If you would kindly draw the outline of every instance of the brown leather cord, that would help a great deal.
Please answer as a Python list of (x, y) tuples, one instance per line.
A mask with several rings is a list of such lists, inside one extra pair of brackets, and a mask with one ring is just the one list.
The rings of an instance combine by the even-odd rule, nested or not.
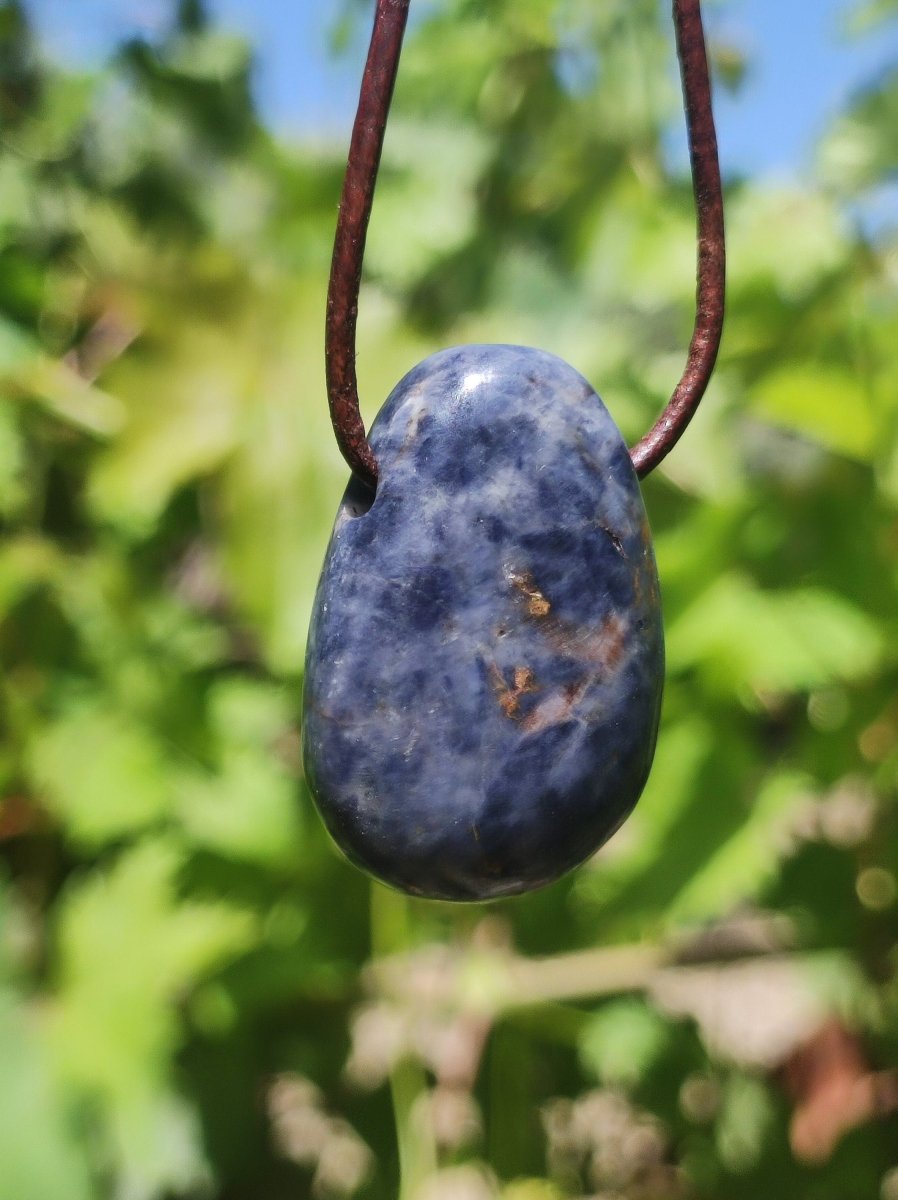
[(717, 357), (723, 329), (725, 302), (725, 236), (722, 189), (700, 0), (675, 0), (673, 10), (684, 97), (697, 218), (698, 254), (696, 316), (685, 369), (662, 415), (630, 452), (638, 477), (644, 478), (668, 454), (684, 432), (707, 388)]
[[(339, 447), (352, 471), (372, 488), (377, 484), (377, 463), (365, 434), (359, 406), (355, 343), (359, 293), (367, 229), (385, 132), (397, 71), (410, 0), (377, 0), (375, 19), (351, 141), (339, 213), (327, 302), (326, 339), (327, 388), (332, 422)], [(640, 479), (649, 473), (676, 444), (698, 407), (714, 367), (722, 334), (725, 300), (725, 239), (722, 191), (700, 0), (674, 0), (673, 12), (684, 97), (697, 218), (698, 250), (696, 316), (685, 369), (661, 417), (629, 452)]]

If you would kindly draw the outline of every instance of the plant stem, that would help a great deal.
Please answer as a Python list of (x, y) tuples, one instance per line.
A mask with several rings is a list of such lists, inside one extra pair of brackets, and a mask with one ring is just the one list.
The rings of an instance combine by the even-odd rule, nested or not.
[[(437, 1149), (432, 1130), (419, 1101), (427, 1097), (428, 1083), (424, 1069), (416, 1058), (404, 1054), (391, 1071), (390, 1081), (399, 1158), (400, 1184), (398, 1200), (415, 1200), (427, 1179), (436, 1172), (438, 1165)], [(371, 950), (374, 959), (407, 952), (411, 945), (411, 913), (407, 897), (372, 883), (370, 904)]]

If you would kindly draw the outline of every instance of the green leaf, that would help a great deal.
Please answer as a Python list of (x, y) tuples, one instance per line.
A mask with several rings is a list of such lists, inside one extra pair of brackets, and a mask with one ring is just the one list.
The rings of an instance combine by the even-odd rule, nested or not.
[(763, 376), (754, 389), (753, 409), (770, 421), (796, 431), (838, 453), (867, 462), (873, 457), (877, 427), (869, 393), (869, 384), (859, 370), (850, 372), (841, 366), (822, 362), (785, 364)]
[(633, 1086), (642, 1080), (671, 1041), (668, 1023), (651, 1007), (639, 999), (625, 999), (606, 1004), (588, 1021), (580, 1037), (579, 1050), (582, 1062), (601, 1081), (613, 1086)]
[(0, 401), (0, 515), (8, 518), (16, 513), (26, 500), (28, 495), (25, 475), (26, 465), (26, 447), (25, 442), (19, 430), (15, 412), (10, 404)]
[(714, 688), (744, 697), (750, 692), (805, 690), (835, 681), (863, 678), (880, 663), (886, 646), (876, 620), (843, 598), (820, 587), (763, 592), (744, 575), (733, 572), (720, 577), (673, 622), (668, 633), (668, 665), (671, 672), (697, 668)]
[(148, 729), (100, 702), (83, 702), (39, 730), (31, 744), (28, 757), (35, 787), (53, 813), (60, 819), (68, 836), (83, 846), (99, 846), (155, 824), (171, 810), (173, 798), (165, 755)]
[[(0, 318), (0, 371), (4, 375), (14, 375), (22, 369), (31, 365), (41, 353), (38, 341), (28, 332), (16, 323), (7, 319)], [(4, 408), (10, 400), (4, 396)], [(0, 184), (2, 184), (2, 172), (0, 172)]]
[(54, 1057), (65, 1078), (100, 1096), (109, 1105), (127, 1112), (132, 1106), (143, 1107), (147, 1094), (163, 1090), (169, 1062), (181, 1039), (175, 1001), (216, 967), (250, 946), (254, 928), (251, 916), (223, 903), (199, 903), (179, 898), (176, 881), (185, 853), (170, 841), (153, 840), (126, 851), (109, 869), (92, 872), (68, 887), (60, 905), (57, 937), (58, 987), (51, 1032)]
[(208, 30), (201, 33), (179, 37), (165, 57), (166, 65), (187, 78), (205, 81), (222, 81), (246, 71), (251, 63), (250, 51), (245, 39), (222, 31)]
[[(0, 159), (0, 243), (10, 240), (21, 229), (29, 226), (34, 216), (32, 206), (32, 190), (34, 186), (34, 167), (28, 162), (17, 155), (2, 155)], [(5, 359), (0, 340), (0, 364)], [(7, 321), (0, 321), (0, 330), (5, 330)]]
[(205, 475), (221, 464), (236, 444), (238, 433), (235, 418), (245, 377), (232, 347), (207, 329), (193, 327), (190, 350), (159, 362), (130, 358), (115, 369), (115, 385), (129, 412), (121, 433), (97, 463), (90, 482), (90, 501), (99, 518), (139, 535), (149, 532), (175, 490), (185, 483)]
[(35, 1037), (34, 1014), (16, 1004), (8, 992), (0, 989), (0, 1061), (3, 1065), (3, 1083), (0, 1094), (0, 1200), (91, 1200), (95, 1195), (87, 1165), (84, 1143), (65, 1097), (55, 1083), (39, 1038)]
[(898, 0), (864, 0), (851, 9), (847, 16), (847, 29), (850, 34), (856, 37), (864, 36), (883, 23), (894, 19), (898, 14)]
[(767, 1087), (762, 1080), (746, 1074), (733, 1073), (727, 1079), (723, 1092), (722, 1109), (715, 1132), (720, 1157), (729, 1169), (737, 1173), (746, 1172), (756, 1165), (763, 1151), (765, 1139), (770, 1135), (775, 1117), (775, 1110)]
[[(410, 285), (435, 257), (450, 254), (472, 237), (476, 218), (476, 184), (486, 159), (484, 139), (475, 129), (457, 125), (422, 124), (399, 120), (391, 123), (381, 182), (366, 247), (365, 268), (375, 278), (382, 278), (394, 286)], [(424, 159), (430, 164), (425, 173), (416, 168)], [(410, 221), (409, 213), (418, 215)]]
[(821, 172), (828, 183), (841, 192), (868, 187), (880, 180), (888, 181), (893, 173), (898, 140), (895, 130), (895, 123), (898, 116), (898, 71), (893, 67), (882, 78), (860, 95), (851, 108), (827, 132), (818, 151)]
[(754, 799), (742, 824), (716, 847), (705, 863), (687, 880), (668, 910), (668, 917), (675, 923), (692, 923), (707, 920), (757, 899), (765, 887), (777, 878), (782, 858), (793, 849), (792, 825), (797, 811), (808, 802), (812, 781), (806, 776), (778, 773), (767, 780)]
[(45, 81), (39, 111), (21, 123), (8, 138), (8, 143), (15, 152), (27, 161), (55, 162), (74, 152), (83, 133), (83, 127), (93, 95), (95, 82), (90, 76), (56, 73)]
[(256, 681), (233, 679), (221, 681), (211, 689), (209, 697), (210, 720), (219, 744), (217, 771), (183, 773), (177, 782), (179, 817), (195, 845), (208, 847), (232, 859), (254, 861), (270, 866), (288, 866), (296, 862), (299, 852), (300, 824), (296, 777), (284, 765), (288, 743), (294, 756), (298, 753), (298, 734), (289, 724), (295, 709), (284, 692)]
[(231, 858), (254, 861), (269, 865), (289, 865), (297, 859), (299, 826), (296, 783), (261, 747), (254, 750), (229, 749), (220, 770), (214, 773), (185, 775), (179, 782), (179, 814), (184, 828), (196, 845), (207, 847)]
[(41, 406), (74, 428), (99, 437), (109, 437), (121, 429), (125, 419), (124, 407), (117, 397), (88, 382), (66, 363), (41, 356), (15, 373), (15, 385), (28, 394)]
[(795, 188), (777, 188), (766, 185), (747, 189), (732, 196), (727, 209), (728, 259), (731, 266), (730, 293), (738, 296), (742, 290), (762, 285), (771, 290), (768, 304), (777, 294), (793, 302), (806, 300), (816, 286), (846, 264), (850, 246), (846, 221), (834, 204), (821, 194)]

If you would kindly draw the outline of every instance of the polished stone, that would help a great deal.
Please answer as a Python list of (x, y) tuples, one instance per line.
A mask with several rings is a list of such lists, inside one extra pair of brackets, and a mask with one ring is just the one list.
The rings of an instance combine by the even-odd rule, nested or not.
[(649, 772), (656, 736), (663, 675), (663, 645), (657, 573), (641, 494), (625, 444), (599, 397), (575, 370), (549, 353), (514, 346), (472, 345), (440, 352), (413, 369), (392, 392), (369, 432), (381, 473), (376, 496), (352, 480), (339, 509), (315, 602), (306, 664), (303, 733), (306, 774), (327, 828), (350, 859), (391, 885), (422, 896), (461, 900), (509, 895), (548, 883), (589, 856), (618, 828), (637, 800)]

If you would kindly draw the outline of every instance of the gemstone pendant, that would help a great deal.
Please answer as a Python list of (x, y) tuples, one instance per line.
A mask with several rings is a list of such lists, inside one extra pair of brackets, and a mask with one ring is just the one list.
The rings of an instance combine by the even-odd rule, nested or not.
[(575, 370), (549, 353), (520, 347), (471, 345), (439, 352), (413, 369), (392, 392), (369, 432), (380, 470), (376, 495), (353, 478), (340, 505), (315, 600), (305, 672), (303, 750), (307, 778), (326, 826), (348, 858), (386, 883), (422, 897), (478, 901), (522, 892), (549, 883), (591, 855), (624, 822), (644, 787), (654, 751), (663, 679), (663, 641), (657, 573), (644, 506), (626, 445), (599, 397)]

